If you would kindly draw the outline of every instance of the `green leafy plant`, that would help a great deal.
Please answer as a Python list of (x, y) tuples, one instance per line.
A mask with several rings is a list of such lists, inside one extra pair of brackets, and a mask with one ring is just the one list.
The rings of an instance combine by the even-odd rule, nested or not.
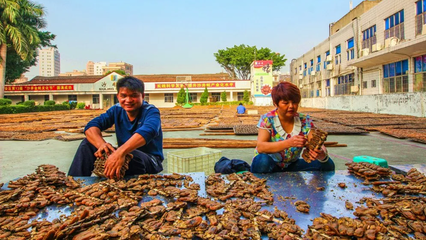
[(201, 105), (205, 105), (207, 103), (209, 94), (208, 91), (207, 87), (205, 87), (205, 89), (203, 93), (201, 94), (200, 101)]
[(227, 96), (226, 91), (225, 91), (221, 93), (221, 98), (222, 102), (226, 102), (227, 100)]

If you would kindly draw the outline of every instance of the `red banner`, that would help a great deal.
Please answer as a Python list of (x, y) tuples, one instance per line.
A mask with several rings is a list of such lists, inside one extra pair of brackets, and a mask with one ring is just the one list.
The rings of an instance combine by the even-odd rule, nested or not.
[(272, 60), (256, 60), (258, 61), (254, 61), (254, 68), (262, 68), (264, 66), (268, 65), (268, 64), (272, 66), (273, 62)]
[(8, 91), (57, 91), (70, 90), (74, 90), (74, 85), (31, 85), (23, 86), (17, 85), (19, 86), (5, 86), (5, 92)]
[(157, 89), (164, 88), (185, 88), (186, 86), (189, 88), (206, 88), (204, 87), (211, 88), (218, 88), (231, 87), (235, 87), (235, 82), (216, 82), (214, 83), (184, 83), (186, 84), (180, 83), (167, 83), (155, 84), (155, 88)]

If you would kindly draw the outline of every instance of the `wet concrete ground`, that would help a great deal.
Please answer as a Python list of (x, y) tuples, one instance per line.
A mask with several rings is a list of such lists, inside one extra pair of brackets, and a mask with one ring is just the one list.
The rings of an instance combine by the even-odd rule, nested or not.
[[(376, 132), (372, 132), (364, 135), (330, 135), (327, 140), (349, 145), (346, 147), (340, 147), (328, 148), (329, 153), (336, 165), (336, 170), (346, 170), (345, 163), (352, 160), (354, 156), (363, 155), (367, 155), (386, 159), (389, 165), (393, 166), (406, 165), (402, 168), (407, 168), (406, 164), (422, 167), (422, 164), (426, 162), (426, 144), (417, 143), (408, 140), (398, 139)], [(77, 148), (81, 141), (71, 141), (67, 142), (56, 140), (47, 140), (43, 141), (0, 141), (0, 182), (7, 182), (34, 172), (35, 168), (42, 164), (52, 164), (58, 167), (62, 171), (67, 172)], [(236, 136), (232, 135), (220, 136), (198, 136), (204, 131), (177, 131), (175, 132), (164, 132), (164, 138), (201, 138), (236, 139), (250, 139), (254, 140), (258, 136)], [(240, 159), (251, 163), (253, 155), (254, 149), (250, 148), (242, 149), (221, 149), (222, 155), (232, 159)], [(113, 144), (117, 143), (114, 135), (105, 139)], [(177, 151), (182, 149), (165, 149), (164, 152), (165, 157), (169, 151)], [(165, 170), (162, 172), (167, 173), (167, 158), (163, 163)]]

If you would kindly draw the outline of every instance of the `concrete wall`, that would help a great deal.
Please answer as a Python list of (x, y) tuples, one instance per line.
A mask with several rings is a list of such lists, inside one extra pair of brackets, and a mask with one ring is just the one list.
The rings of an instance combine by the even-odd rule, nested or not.
[(366, 95), (362, 96), (358, 95), (354, 96), (338, 96), (322, 98), (314, 98), (302, 99), (301, 104), (302, 107), (308, 107), (328, 109), (353, 111), (368, 112), (384, 114), (388, 114), (409, 115), (419, 117), (426, 117), (426, 92), (421, 93), (417, 92), (415, 93), (407, 93), (372, 95)]

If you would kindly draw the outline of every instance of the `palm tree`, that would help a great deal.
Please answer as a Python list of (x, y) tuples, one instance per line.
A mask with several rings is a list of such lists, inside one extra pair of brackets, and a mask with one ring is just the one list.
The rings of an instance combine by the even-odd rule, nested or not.
[(22, 59), (27, 59), (33, 57), (33, 52), (36, 50), (30, 47), (40, 43), (40, 39), (38, 33), (38, 27), (44, 27), (45, 24), (42, 18), (44, 14), (43, 7), (26, 0), (0, 0), (0, 62), (1, 60), (0, 69), (0, 98), (4, 98), (4, 91), (6, 68), (7, 47), (12, 47)]

